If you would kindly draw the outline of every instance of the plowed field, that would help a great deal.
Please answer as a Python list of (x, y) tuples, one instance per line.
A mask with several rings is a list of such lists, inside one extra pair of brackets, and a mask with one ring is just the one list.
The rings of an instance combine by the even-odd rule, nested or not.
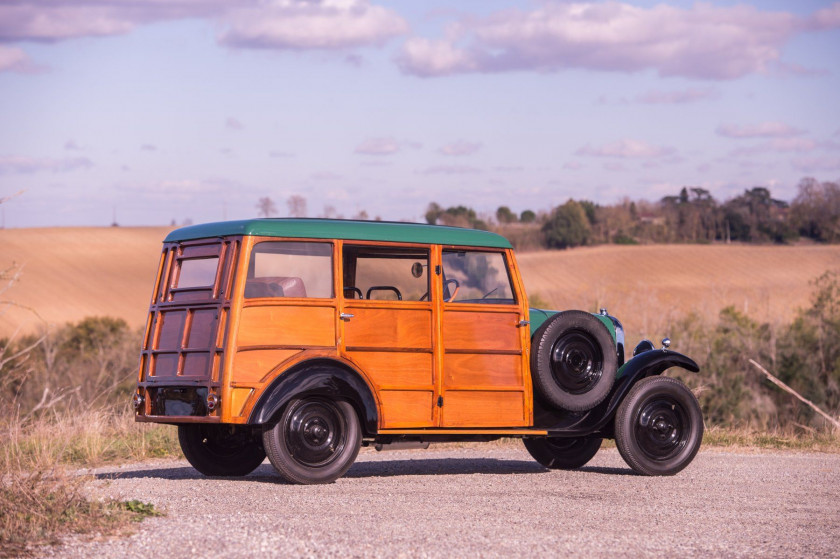
[[(813, 279), (828, 270), (840, 270), (840, 246), (661, 245), (657, 246), (608, 246), (561, 251), (522, 253), (518, 258), (530, 297), (537, 296), (554, 309), (577, 308), (592, 310), (604, 307), (623, 320), (631, 333), (655, 337), (666, 334), (672, 321), (690, 311), (712, 319), (724, 306), (733, 305), (759, 321), (788, 322), (799, 308), (809, 305)], [(122, 317), (134, 327), (144, 324), (162, 241), (169, 228), (50, 228), (0, 230), (0, 269), (15, 263), (24, 267), (19, 281), (1, 297), (21, 306), (6, 307), (0, 318), (0, 336), (8, 336), (18, 327), (30, 332), (43, 323), (30, 309), (34, 310), (46, 323), (59, 324), (93, 315)]]

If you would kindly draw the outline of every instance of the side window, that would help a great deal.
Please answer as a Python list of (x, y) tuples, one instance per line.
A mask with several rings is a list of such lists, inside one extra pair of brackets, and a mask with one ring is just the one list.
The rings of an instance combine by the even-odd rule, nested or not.
[(429, 251), (424, 249), (377, 247), (345, 245), (343, 253), (343, 263), (344, 273), (343, 284), (344, 296), (349, 299), (379, 300), (426, 301), (429, 297)]
[(503, 254), (498, 252), (486, 252), (459, 250), (444, 250), (442, 255), (444, 290), (444, 300), (450, 302), (493, 304), (514, 304), (515, 300), (509, 274)]
[(215, 284), (219, 258), (217, 257), (203, 258), (181, 259), (177, 282), (173, 287), (182, 289), (187, 288), (211, 287)]
[(269, 241), (256, 244), (251, 254), (245, 289), (245, 298), (273, 297), (316, 298), (333, 298), (333, 288), (332, 244), (327, 243), (305, 242)]

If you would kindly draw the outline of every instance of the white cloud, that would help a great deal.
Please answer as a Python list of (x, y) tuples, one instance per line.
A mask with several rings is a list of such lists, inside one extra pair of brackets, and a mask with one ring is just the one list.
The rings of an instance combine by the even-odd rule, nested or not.
[(808, 173), (834, 171), (840, 171), (840, 157), (836, 156), (821, 156), (819, 157), (802, 157), (793, 159), (791, 163), (794, 168), (801, 172)]
[(226, 120), (226, 127), (231, 130), (238, 131), (244, 129), (244, 125), (237, 119), (233, 117), (228, 117)]
[(628, 139), (624, 139), (619, 141), (598, 146), (593, 146), (587, 145), (580, 148), (575, 152), (578, 155), (601, 157), (628, 158), (658, 158), (671, 156), (675, 154), (675, 150), (671, 148), (655, 146), (640, 140)]
[(406, 21), (392, 10), (371, 4), (366, 0), (324, 0), (317, 2), (302, 0), (276, 0), (272, 2), (261, 2), (253, 7), (233, 10), (222, 19), (227, 28), (219, 39), (224, 44), (237, 47), (282, 49), (339, 49), (383, 44), (388, 40), (407, 33), (409, 29)]
[(404, 72), (424, 77), (473, 72), (555, 71), (573, 68), (627, 72), (653, 70), (662, 76), (681, 76), (704, 79), (725, 80), (769, 70), (779, 63), (782, 48), (792, 36), (806, 31), (839, 27), (836, 5), (807, 19), (790, 13), (763, 11), (747, 5), (719, 6), (700, 2), (686, 9), (662, 3), (647, 8), (614, 1), (578, 3), (544, 1), (531, 11), (512, 9), (497, 12), (485, 17), (465, 18), (450, 26), (443, 39), (411, 38), (406, 42), (397, 61)]
[(717, 90), (713, 88), (689, 88), (691, 89), (672, 91), (650, 91), (636, 98), (636, 102), (646, 104), (685, 104), (714, 98), (718, 96)]
[(747, 125), (725, 124), (718, 126), (716, 133), (721, 136), (732, 138), (787, 138), (803, 134), (803, 131), (780, 122), (764, 122), (759, 124)]
[(30, 72), (34, 70), (35, 66), (23, 50), (15, 47), (7, 47), (0, 45), (0, 72), (10, 71), (19, 72)]
[(457, 141), (446, 145), (437, 150), (439, 154), (450, 156), (463, 156), (470, 155), (478, 151), (482, 144), (480, 143), (464, 141)]
[(408, 32), (408, 23), (393, 10), (372, 4), (367, 0), (239, 0), (235, 3), (224, 0), (66, 0), (55, 1), (17, 0), (0, 6), (0, 43), (26, 41), (53, 42), (82, 37), (102, 37), (129, 33), (138, 26), (163, 21), (192, 18), (213, 20), (221, 29), (219, 39), (221, 43), (234, 47), (288, 49), (336, 49), (383, 44), (387, 40)]
[(809, 152), (814, 150), (820, 145), (815, 141), (807, 138), (787, 137), (777, 138), (752, 146), (739, 148), (732, 151), (730, 155), (737, 156), (748, 156), (768, 153), (791, 152)]
[(381, 137), (377, 138), (371, 138), (363, 142), (355, 148), (354, 152), (358, 154), (371, 155), (392, 155), (397, 153), (402, 149), (400, 144), (394, 137)]
[(452, 175), (475, 174), (481, 173), (481, 169), (469, 166), (447, 165), (441, 165), (439, 166), (431, 166), (419, 171), (419, 174), (432, 175), (440, 174), (447, 175)]
[(93, 164), (88, 158), (82, 157), (57, 159), (51, 158), (37, 158), (22, 156), (0, 156), (0, 175), (7, 174), (27, 174), (48, 171), (56, 173), (91, 167)]

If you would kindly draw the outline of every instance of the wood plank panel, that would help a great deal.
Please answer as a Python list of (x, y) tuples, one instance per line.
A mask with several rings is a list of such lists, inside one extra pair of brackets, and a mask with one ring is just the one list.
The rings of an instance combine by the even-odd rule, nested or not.
[(256, 383), (261, 382), (263, 378), (277, 366), (284, 361), (300, 353), (300, 350), (258, 350), (238, 351), (235, 356), (231, 382), (248, 383)]
[(306, 347), (311, 346), (335, 346), (335, 310), (331, 307), (295, 306), (257, 306), (242, 308), (240, 318), (237, 342), (239, 346), (277, 345)]
[(446, 391), (442, 411), (442, 427), (509, 427), (526, 425), (525, 415), (524, 392), (459, 391)]
[(516, 326), (520, 320), (518, 312), (483, 312), (451, 311), (444, 311), (443, 324), (443, 338), (445, 350), (472, 350), (483, 351), (520, 350), (520, 330)]
[(231, 392), (231, 402), (230, 407), (231, 415), (236, 416), (242, 416), (246, 402), (254, 390), (250, 388), (233, 388)]
[(386, 309), (349, 307), (345, 311), (355, 315), (345, 323), (345, 347), (357, 347), (424, 349), (431, 349), (431, 310)]
[(379, 388), (384, 386), (406, 388), (430, 388), (433, 384), (432, 361), (432, 353), (369, 352), (358, 351), (352, 353), (352, 357), (366, 373), (373, 383)]
[(380, 419), (382, 428), (415, 427), (424, 427), (433, 426), (433, 391), (400, 391), (384, 390), (379, 392), (379, 396), (381, 403)]
[(467, 354), (447, 354), (444, 361), (444, 387), (472, 386), (521, 387), (523, 383), (521, 365), (522, 359), (521, 355)]

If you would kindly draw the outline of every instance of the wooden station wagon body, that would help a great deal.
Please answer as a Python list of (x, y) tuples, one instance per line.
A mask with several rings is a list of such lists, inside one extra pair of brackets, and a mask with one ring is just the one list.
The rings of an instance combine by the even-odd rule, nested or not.
[[(623, 330), (614, 317), (577, 312), (570, 327), (552, 326), (556, 313), (530, 309), (512, 246), (504, 237), (484, 231), (417, 224), (309, 219), (258, 219), (191, 226), (171, 231), (164, 243), (149, 312), (134, 403), (139, 421), (177, 424), (184, 454), (198, 469), (210, 475), (245, 475), (268, 456), (284, 478), (301, 483), (329, 482), (345, 473), (361, 444), (393, 445), (508, 436), (523, 437), (534, 457), (554, 468), (529, 446), (551, 444), (550, 455), (588, 454), (593, 441), (616, 435), (614, 421), (622, 401), (638, 382), (675, 365), (697, 371), (693, 361), (667, 348), (637, 347), (639, 355), (625, 364)], [(657, 436), (679, 440), (652, 442), (682, 452), (680, 469), (691, 460), (698, 444), (693, 405), (681, 399), (682, 413), (659, 409), (667, 424)], [(611, 378), (599, 397), (583, 407), (552, 400), (550, 389), (535, 391), (533, 369), (543, 367), (541, 386), (563, 376), (558, 367), (571, 368), (576, 384), (565, 383), (572, 396), (590, 391), (593, 365)], [(534, 354), (537, 333), (547, 339), (543, 366)]]

